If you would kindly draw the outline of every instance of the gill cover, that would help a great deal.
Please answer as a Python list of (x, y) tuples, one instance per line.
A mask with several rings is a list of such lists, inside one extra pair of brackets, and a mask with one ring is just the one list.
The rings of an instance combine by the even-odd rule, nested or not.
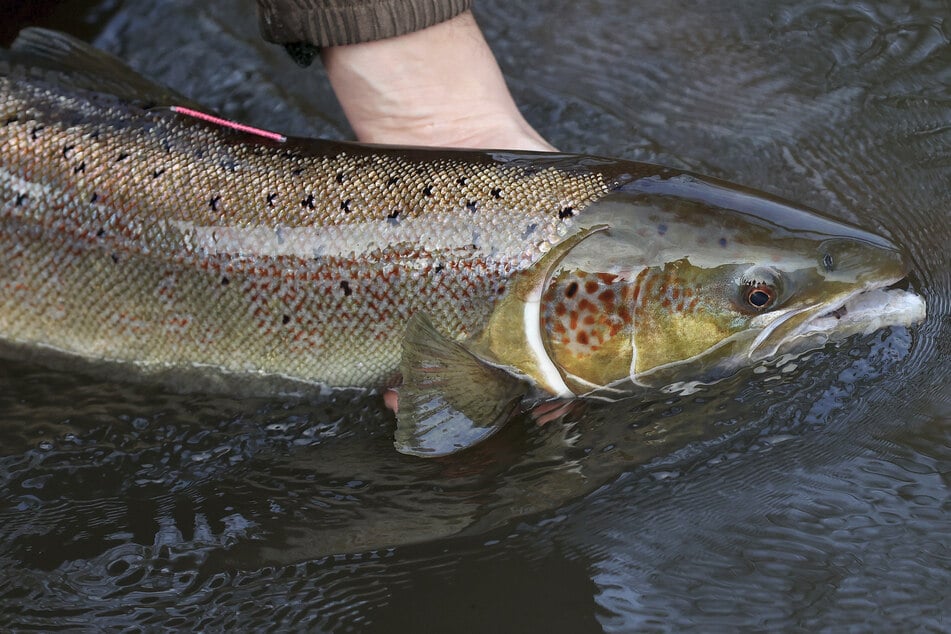
[(557, 244), (533, 265), (513, 278), (511, 288), (494, 312), (481, 341), (463, 343), (451, 340), (436, 330), (428, 316), (418, 313), (410, 319), (405, 334), (400, 368), (403, 379), (399, 392), (399, 406), (394, 446), (402, 453), (423, 457), (440, 457), (460, 451), (493, 435), (517, 412), (521, 401), (529, 392), (533, 382), (544, 381), (546, 371), (558, 376), (542, 345), (538, 318), (541, 295), (552, 272), (569, 252), (587, 238), (606, 229), (601, 225), (577, 231)]

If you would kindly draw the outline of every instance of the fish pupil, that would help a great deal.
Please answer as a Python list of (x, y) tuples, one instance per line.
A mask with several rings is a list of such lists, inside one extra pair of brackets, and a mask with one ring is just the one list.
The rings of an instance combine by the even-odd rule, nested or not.
[(763, 308), (770, 304), (773, 298), (773, 294), (768, 289), (760, 288), (752, 288), (748, 294), (747, 299), (750, 305), (756, 308), (762, 309)]

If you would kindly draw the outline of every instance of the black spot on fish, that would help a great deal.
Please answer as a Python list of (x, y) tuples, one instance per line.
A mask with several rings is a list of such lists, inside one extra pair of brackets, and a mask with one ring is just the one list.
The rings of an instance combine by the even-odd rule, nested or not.
[(230, 158), (225, 158), (220, 161), (219, 165), (224, 169), (230, 172), (236, 172), (237, 164), (235, 160)]
[(433, 195), (433, 191), (432, 186), (431, 184), (427, 184), (423, 189), (422, 193), (424, 197), (430, 197)]
[(348, 297), (352, 295), (352, 290), (350, 286), (348, 281), (340, 281), (340, 287), (343, 291), (344, 295)]
[(491, 195), (497, 199), (501, 199), (502, 195), (501, 190), (501, 188), (493, 188), (491, 191)]
[(21, 193), (16, 196), (15, 206), (19, 207), (24, 205), (28, 197), (28, 195), (24, 193)]
[(119, 259), (119, 257), (116, 253), (112, 253), (111, 256), (111, 258), (114, 263), (118, 263)]
[(74, 173), (84, 173), (86, 168), (86, 165), (85, 160), (78, 165), (74, 168)]
[(397, 177), (392, 177), (387, 180), (386, 186), (391, 187), (395, 185), (399, 182), (399, 178)]
[(531, 223), (526, 226), (526, 228), (521, 237), (524, 240), (530, 237), (534, 233), (537, 228), (537, 223)]
[(425, 168), (421, 167), (417, 167), (415, 170), (416, 175), (422, 175), (426, 172)]
[(291, 320), (290, 316), (285, 314), (285, 315), (282, 316), (282, 324), (287, 325), (290, 321)]
[(230, 279), (226, 276), (222, 276), (220, 283), (222, 286), (226, 286), (230, 284)]
[(571, 206), (567, 206), (562, 209), (557, 216), (561, 219), (571, 218), (574, 214), (574, 210)]
[(497, 294), (501, 295), (505, 293), (506, 288), (504, 285), (500, 285), (497, 290)]
[(63, 151), (63, 157), (68, 159), (70, 154), (75, 147), (75, 145), (73, 144), (69, 144), (64, 146)]
[(477, 209), (477, 201), (473, 200), (471, 200), (467, 202), (466, 206), (467, 210), (471, 213), (475, 213)]
[(441, 264), (437, 264), (434, 268), (434, 273), (436, 273), (436, 274), (440, 273), (444, 270), (444, 266)]
[(342, 184), (346, 178), (346, 176), (344, 172), (338, 172), (336, 175), (336, 181), (338, 184)]
[(457, 184), (460, 186), (466, 186), (468, 182), (466, 177), (461, 177), (457, 179)]
[(219, 204), (221, 199), (221, 195), (215, 195), (209, 199), (209, 204), (210, 208), (214, 211), (218, 211)]
[(31, 130), (31, 137), (35, 142), (38, 138), (38, 133), (43, 130), (47, 126), (41, 125), (35, 125)]
[(570, 299), (574, 297), (578, 290), (579, 286), (577, 282), (571, 282), (568, 286), (565, 291), (565, 296)]
[(301, 206), (306, 208), (313, 209), (315, 208), (315, 199), (313, 195), (309, 194), (306, 198), (301, 201)]
[(386, 217), (391, 224), (396, 224), (399, 220), (398, 218), (400, 214), (400, 210), (395, 210), (386, 216)]
[(351, 199), (347, 199), (343, 201), (342, 200), (340, 207), (342, 211), (346, 213), (350, 213), (351, 211)]
[(299, 176), (303, 173), (304, 169), (303, 167), (298, 167), (292, 170), (291, 169), (291, 174), (295, 176)]
[(718, 243), (722, 248), (726, 247), (728, 243), (726, 238), (720, 238), (718, 242)]
[(18, 121), (19, 121), (19, 117), (16, 115), (14, 115), (7, 118), (4, 123), (4, 126), (7, 126)]
[(170, 154), (172, 147), (169, 141), (163, 139), (162, 144), (164, 151)]
[(166, 171), (165, 168), (158, 168), (153, 171), (152, 176), (154, 179), (159, 177)]
[(658, 225), (657, 229), (658, 231), (658, 235), (662, 235), (661, 236), (665, 235), (668, 229), (667, 225), (662, 223)]
[(105, 232), (104, 228), (99, 228), (96, 233), (96, 238), (100, 238), (104, 237), (105, 233)]
[(202, 149), (196, 149), (193, 154), (196, 158), (200, 159), (204, 157), (204, 150)]
[(129, 154), (125, 152), (120, 152), (117, 157), (115, 162), (120, 162), (128, 158)]
[(275, 198), (276, 200), (277, 194), (275, 193), (269, 193), (266, 198), (267, 203), (268, 207), (274, 208), (272, 207), (276, 206), (274, 204)]
[(90, 199), (90, 203), (96, 203), (96, 202), (98, 199), (98, 194), (95, 192), (93, 192)]

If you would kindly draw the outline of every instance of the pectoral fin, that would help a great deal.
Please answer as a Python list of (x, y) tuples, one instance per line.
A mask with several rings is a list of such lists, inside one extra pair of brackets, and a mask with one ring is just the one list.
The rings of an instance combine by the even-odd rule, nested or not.
[(411, 318), (406, 330), (401, 366), (403, 385), (399, 389), (399, 404), (398, 421), (394, 444), (401, 453), (423, 457), (438, 457), (455, 453), (480, 442), (497, 432), (516, 411), (522, 398), (529, 390), (528, 384), (501, 368), (492, 365), (472, 353), (461, 343), (452, 340), (439, 333), (425, 315), (418, 313)]

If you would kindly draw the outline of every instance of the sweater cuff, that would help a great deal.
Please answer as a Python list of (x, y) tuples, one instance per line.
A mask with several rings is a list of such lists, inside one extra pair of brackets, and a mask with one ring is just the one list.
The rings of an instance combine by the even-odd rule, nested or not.
[(265, 40), (285, 45), (305, 43), (315, 47), (325, 47), (352, 44), (393, 37), (422, 29), (450, 19), (470, 8), (472, 0), (378, 0), (351, 2), (335, 0), (258, 0), (259, 27)]

